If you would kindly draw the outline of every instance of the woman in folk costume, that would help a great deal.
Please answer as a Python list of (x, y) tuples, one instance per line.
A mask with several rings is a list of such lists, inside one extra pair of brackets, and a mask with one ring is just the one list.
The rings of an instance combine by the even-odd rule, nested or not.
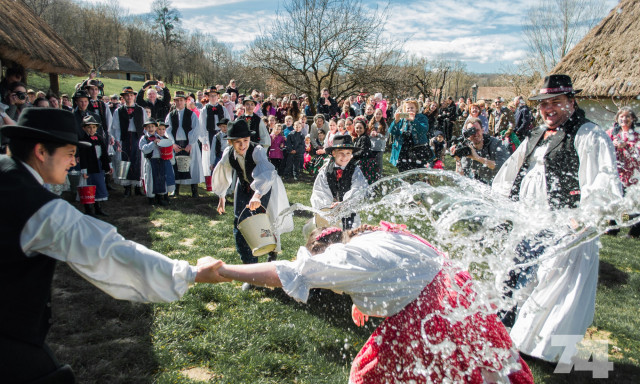
[(145, 132), (145, 136), (141, 139), (139, 144), (142, 155), (142, 162), (143, 178), (146, 194), (150, 205), (156, 203), (163, 206), (169, 206), (168, 194), (174, 192), (175, 188), (175, 177), (172, 162), (173, 158), (169, 160), (162, 159), (160, 151), (161, 140), (168, 140), (166, 133), (166, 125), (162, 122), (158, 122), (153, 118), (149, 118), (144, 122)]
[[(201, 152), (198, 143), (199, 140), (203, 145), (203, 149), (209, 150), (209, 145), (206, 140), (206, 136), (204, 131), (200, 129), (198, 118), (192, 111), (186, 108), (186, 95), (184, 91), (176, 91), (174, 95), (174, 101), (177, 108), (169, 113), (165, 120), (167, 127), (167, 135), (174, 143), (174, 151), (176, 158), (176, 164), (174, 167), (176, 183), (176, 196), (179, 195), (180, 184), (189, 184), (191, 188), (192, 197), (198, 197), (197, 184), (204, 182), (204, 174), (202, 168)], [(180, 171), (179, 160), (180, 156), (190, 156), (189, 171)]]
[(141, 196), (140, 183), (141, 175), (139, 143), (140, 138), (144, 135), (143, 126), (145, 116), (145, 112), (143, 108), (135, 103), (135, 93), (132, 87), (124, 87), (121, 94), (126, 104), (118, 108), (114, 113), (111, 129), (111, 134), (117, 148), (116, 156), (116, 161), (129, 161), (131, 164), (125, 180), (119, 180), (125, 189), (124, 196), (126, 197), (131, 196), (131, 186), (135, 187), (135, 194)]
[(221, 159), (214, 169), (212, 177), (213, 193), (219, 195), (218, 213), (224, 213), (225, 194), (232, 181), (234, 169), (237, 175), (237, 179), (234, 196), (234, 233), (237, 249), (244, 264), (257, 263), (259, 258), (253, 256), (252, 251), (236, 225), (241, 221), (240, 216), (245, 207), (253, 211), (262, 205), (266, 210), (276, 232), (277, 246), (274, 252), (269, 253), (269, 261), (275, 260), (280, 249), (280, 234), (293, 231), (293, 221), (291, 215), (279, 217), (280, 212), (289, 207), (287, 195), (281, 179), (272, 163), (267, 159), (267, 151), (260, 145), (249, 140), (253, 132), (249, 130), (249, 126), (245, 120), (240, 119), (228, 124), (227, 137), (229, 145), (224, 151)]
[[(311, 233), (305, 247), (300, 247), (296, 260), (252, 265), (222, 265), (218, 272), (222, 277), (258, 285), (281, 287), (288, 295), (301, 302), (307, 302), (311, 288), (323, 288), (350, 295), (353, 301), (352, 316), (357, 325), (362, 325), (368, 316), (385, 317), (358, 354), (352, 364), (349, 384), (408, 383), (420, 384), (449, 382), (460, 383), (533, 383), (533, 377), (528, 367), (515, 349), (506, 329), (491, 309), (479, 303), (480, 292), (475, 292), (471, 276), (424, 239), (406, 230), (404, 225), (381, 222), (379, 227), (365, 225), (345, 233), (338, 228), (318, 228)], [(204, 265), (216, 261), (210, 257), (198, 261)]]

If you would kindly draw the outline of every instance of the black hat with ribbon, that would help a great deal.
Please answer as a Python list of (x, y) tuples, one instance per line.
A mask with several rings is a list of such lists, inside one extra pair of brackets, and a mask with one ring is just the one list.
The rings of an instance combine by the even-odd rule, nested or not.
[(136, 93), (132, 87), (128, 86), (123, 88), (121, 93), (120, 94), (121, 96), (125, 96), (127, 94), (131, 94), (136, 95)]
[(151, 117), (147, 117), (144, 122), (143, 125), (143, 127), (146, 127), (148, 125), (157, 125), (158, 123), (159, 122), (155, 119)]
[(255, 133), (249, 129), (249, 126), (246, 121), (242, 119), (238, 119), (228, 124), (227, 139), (232, 140), (243, 138), (250, 137)]
[(75, 100), (79, 98), (87, 98), (89, 101), (91, 98), (90, 96), (87, 92), (87, 91), (83, 89), (78, 89), (73, 95), (72, 99)]
[(48, 142), (65, 143), (75, 145), (91, 146), (91, 144), (83, 141), (79, 141), (77, 127), (77, 123), (72, 112), (53, 108), (26, 108), (20, 115), (15, 125), (8, 125), (0, 128), (0, 133), (5, 136), (11, 139), (17, 139), (32, 140), (44, 142)]
[(347, 134), (348, 135), (338, 135), (334, 136), (332, 146), (325, 148), (326, 152), (331, 154), (333, 150), (345, 149), (349, 149), (356, 153), (362, 149), (354, 146), (353, 141), (351, 136)]
[(101, 125), (96, 119), (93, 115), (88, 115), (83, 118), (82, 125), (83, 127), (89, 125), (96, 125), (100, 126)]
[(540, 90), (538, 95), (529, 98), (529, 100), (537, 101), (555, 97), (559, 95), (567, 95), (572, 96), (582, 91), (581, 89), (574, 89), (572, 83), (571, 76), (555, 74), (554, 75), (545, 76), (542, 88)]

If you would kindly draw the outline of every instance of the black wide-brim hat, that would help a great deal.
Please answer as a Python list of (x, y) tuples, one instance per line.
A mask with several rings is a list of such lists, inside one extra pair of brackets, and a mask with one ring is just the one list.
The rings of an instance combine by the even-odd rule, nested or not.
[(223, 118), (221, 119), (220, 119), (216, 125), (228, 125), (229, 123), (229, 119), (227, 118)]
[(208, 94), (213, 93), (218, 94), (219, 96), (220, 92), (217, 88), (218, 87), (213, 86), (209, 88), (206, 93)]
[(101, 126), (101, 122), (100, 124), (93, 115), (88, 115), (83, 118), (82, 125), (83, 127), (89, 125), (94, 125)]
[(529, 100), (536, 101), (552, 98), (559, 95), (568, 95), (572, 96), (582, 91), (582, 89), (574, 89), (573, 86), (571, 77), (567, 75), (562, 75), (554, 74), (554, 75), (545, 76), (542, 88), (540, 90), (538, 95), (529, 98)]
[(120, 96), (124, 96), (123, 97), (127, 94), (132, 94), (136, 95), (136, 93), (134, 89), (132, 87), (128, 86), (123, 88), (121, 94), (120, 92)]
[(87, 91), (83, 89), (79, 89), (73, 94), (72, 99), (75, 100), (79, 98), (87, 98), (89, 101), (91, 98)]
[(77, 124), (73, 113), (65, 110), (52, 108), (27, 108), (21, 114), (15, 125), (8, 125), (0, 128), (0, 133), (5, 136), (11, 139), (21, 139), (34, 140), (40, 142), (48, 142), (63, 143), (75, 145), (91, 146), (91, 144), (79, 140)]
[(358, 153), (362, 149), (354, 146), (352, 138), (350, 135), (338, 135), (334, 136), (332, 146), (325, 148), (325, 152), (331, 154), (333, 150), (344, 149), (349, 149), (353, 151), (353, 153)]
[(157, 125), (158, 123), (158, 122), (155, 118), (149, 117), (144, 121), (143, 126), (144, 127), (146, 127), (148, 125)]
[(245, 97), (242, 103), (243, 105), (243, 106), (248, 102), (252, 102), (257, 105), (258, 104), (256, 100), (251, 96), (247, 96), (249, 97)]
[(249, 130), (249, 126), (245, 120), (239, 119), (241, 120), (236, 120), (228, 124), (227, 139), (230, 140), (240, 139), (243, 138), (250, 137), (256, 132)]

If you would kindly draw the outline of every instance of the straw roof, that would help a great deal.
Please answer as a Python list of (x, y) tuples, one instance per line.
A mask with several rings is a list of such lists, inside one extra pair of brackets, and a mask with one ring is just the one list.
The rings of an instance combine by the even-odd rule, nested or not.
[(21, 1), (9, 0), (0, 0), (0, 55), (0, 59), (14, 62), (26, 68), (48, 73), (66, 73), (80, 75), (85, 75), (89, 70), (89, 66), (75, 50), (55, 32), (44, 20), (37, 16), (25, 5)]
[(123, 56), (114, 56), (109, 59), (98, 68), (102, 72), (117, 72), (140, 73), (147, 73), (147, 70), (145, 69), (139, 64), (130, 58)]
[(621, 0), (617, 6), (572, 49), (550, 73), (567, 74), (572, 76), (574, 87), (583, 90), (578, 96), (583, 97), (605, 97), (614, 96), (633, 97), (640, 94), (640, 57), (637, 53), (637, 47), (640, 42), (640, 4), (635, 0)]

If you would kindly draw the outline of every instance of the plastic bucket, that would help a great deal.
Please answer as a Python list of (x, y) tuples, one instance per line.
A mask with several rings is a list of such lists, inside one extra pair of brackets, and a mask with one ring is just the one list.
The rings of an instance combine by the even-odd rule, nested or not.
[(158, 144), (158, 145), (160, 151), (160, 155), (162, 160), (171, 160), (173, 157), (173, 144), (171, 140), (167, 139), (162, 139)]
[[(121, 158), (120, 161), (116, 161), (115, 164), (114, 172), (114, 176), (113, 176), (115, 179), (124, 180), (127, 178), (127, 175), (131, 166), (131, 162), (130, 161), (126, 161)], [(121, 151), (121, 156), (125, 155), (125, 153)]]
[[(254, 256), (261, 256), (275, 250), (276, 246), (276, 238), (268, 216), (266, 213), (255, 213), (255, 211), (250, 211), (252, 215), (239, 222), (237, 226), (251, 249)], [(240, 218), (246, 209), (246, 208), (240, 213)]]
[(90, 185), (88, 186), (82, 186), (78, 187), (78, 192), (80, 199), (81, 204), (85, 205), (86, 204), (94, 204), (95, 202), (95, 198), (96, 186), (94, 185)]
[(175, 158), (178, 172), (190, 172), (191, 157), (189, 156), (176, 156)]
[(205, 180), (206, 190), (211, 192), (212, 190), (212, 176), (205, 176)]

